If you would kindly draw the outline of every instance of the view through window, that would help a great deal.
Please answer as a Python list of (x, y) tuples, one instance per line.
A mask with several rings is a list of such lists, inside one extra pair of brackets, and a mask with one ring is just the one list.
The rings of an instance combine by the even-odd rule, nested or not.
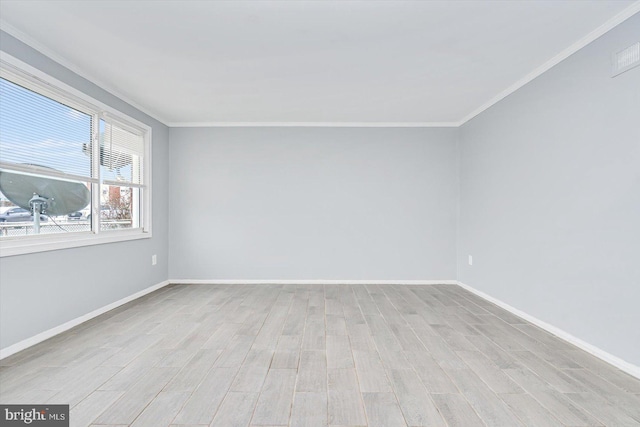
[(0, 240), (11, 240), (37, 235), (113, 232), (119, 230), (144, 229), (147, 225), (144, 220), (145, 199), (148, 188), (145, 178), (145, 168), (147, 145), (146, 130), (124, 120), (113, 116), (50, 87), (3, 68), (0, 80)]

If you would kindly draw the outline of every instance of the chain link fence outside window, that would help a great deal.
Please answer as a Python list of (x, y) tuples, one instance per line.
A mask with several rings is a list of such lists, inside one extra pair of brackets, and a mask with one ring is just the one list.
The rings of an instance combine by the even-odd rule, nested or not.
[[(46, 221), (42, 221), (40, 225), (40, 234), (52, 234), (82, 232), (91, 232), (91, 223), (88, 219), (78, 220), (59, 219), (53, 218)], [(22, 236), (35, 234), (34, 229), (33, 222), (0, 222), (0, 238)], [(101, 219), (102, 230), (114, 230), (132, 228), (132, 220), (107, 220)]]

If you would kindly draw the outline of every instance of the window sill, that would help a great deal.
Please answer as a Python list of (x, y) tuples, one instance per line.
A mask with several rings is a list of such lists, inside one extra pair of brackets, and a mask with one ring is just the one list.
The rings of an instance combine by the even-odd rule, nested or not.
[(146, 232), (137, 228), (137, 230), (109, 231), (98, 234), (88, 233), (79, 233), (72, 235), (65, 234), (61, 235), (34, 236), (17, 240), (6, 240), (0, 241), (0, 258), (12, 256), (65, 249), (127, 241), (151, 238), (151, 232)]

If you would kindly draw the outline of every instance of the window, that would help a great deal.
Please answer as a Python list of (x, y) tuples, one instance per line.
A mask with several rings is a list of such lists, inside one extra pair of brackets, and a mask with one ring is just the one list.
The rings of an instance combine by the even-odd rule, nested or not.
[(150, 237), (150, 128), (23, 64), (16, 66), (17, 60), (6, 62), (4, 54), (0, 68), (0, 255), (4, 256), (46, 250), (146, 237)]

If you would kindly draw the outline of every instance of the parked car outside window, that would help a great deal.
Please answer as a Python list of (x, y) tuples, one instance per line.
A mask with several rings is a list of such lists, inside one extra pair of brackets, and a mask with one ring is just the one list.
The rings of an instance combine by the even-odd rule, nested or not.
[[(33, 216), (31, 212), (23, 208), (17, 207), (8, 209), (4, 214), (0, 214), (0, 222), (28, 222), (33, 221)], [(48, 217), (45, 215), (40, 215), (40, 221), (47, 221)]]
[(68, 220), (78, 220), (82, 219), (83, 215), (83, 213), (79, 211), (78, 211), (68, 214)]

